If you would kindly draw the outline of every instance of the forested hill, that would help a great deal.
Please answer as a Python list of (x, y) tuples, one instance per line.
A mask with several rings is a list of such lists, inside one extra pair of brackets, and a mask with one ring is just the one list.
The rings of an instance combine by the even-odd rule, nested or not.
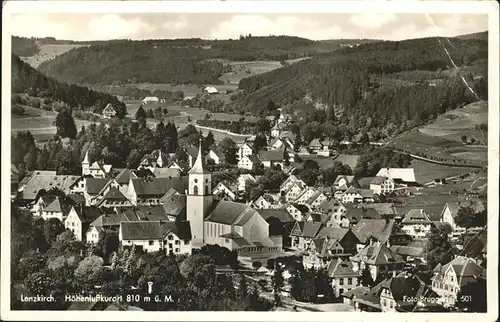
[(107, 104), (111, 103), (120, 117), (126, 115), (126, 107), (124, 103), (119, 101), (116, 97), (111, 95), (94, 91), (84, 87), (63, 83), (45, 75), (22, 61), (18, 56), (12, 54), (12, 94), (21, 93), (26, 93), (33, 97), (48, 98), (52, 100), (64, 102), (74, 109), (88, 110), (100, 113)]
[[(425, 38), (416, 40), (374, 42), (340, 49), (332, 53), (322, 55), (313, 59), (306, 60), (266, 73), (242, 79), (239, 84), (240, 93), (233, 95), (231, 105), (225, 108), (238, 113), (265, 114), (269, 101), (298, 116), (308, 123), (315, 121), (322, 122), (330, 121), (334, 123), (339, 121), (353, 129), (362, 129), (396, 127), (403, 129), (421, 124), (441, 113), (477, 99), (466, 87), (462, 79), (457, 74), (454, 64), (461, 66), (472, 66), (468, 72), (461, 74), (484, 100), (487, 96), (487, 62), (488, 42), (476, 39), (442, 38)], [(454, 65), (445, 51), (445, 47), (453, 60)]]
[(11, 39), (11, 49), (13, 54), (23, 57), (32, 56), (36, 55), (40, 50), (40, 49), (37, 43), (34, 39), (30, 38), (21, 37), (13, 36)]
[(235, 40), (171, 39), (132, 41), (128, 40), (107, 42), (74, 49), (40, 65), (39, 69), (47, 75), (69, 83), (90, 84), (121, 84), (143, 82), (155, 83), (192, 84), (221, 84), (219, 77), (230, 69), (227, 61), (251, 61), (268, 60), (281, 61), (315, 55), (319, 53), (330, 52), (340, 47), (339, 42), (323, 41), (315, 41), (297, 37), (281, 36), (256, 37), (248, 35)]

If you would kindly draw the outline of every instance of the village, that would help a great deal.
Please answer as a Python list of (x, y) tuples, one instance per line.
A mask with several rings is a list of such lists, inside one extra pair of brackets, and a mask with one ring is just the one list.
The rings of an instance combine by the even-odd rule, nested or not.
[[(35, 216), (47, 220), (55, 218), (74, 234), (76, 240), (95, 246), (109, 233), (117, 234), (121, 248), (132, 248), (148, 253), (160, 252), (169, 255), (188, 255), (206, 245), (216, 245), (237, 253), (238, 261), (250, 279), (261, 285), (263, 294), (269, 291), (264, 285), (271, 284), (278, 265), (283, 272), (284, 286), (278, 291), (284, 305), (295, 310), (317, 311), (316, 305), (332, 304), (323, 310), (389, 312), (442, 311), (459, 310), (457, 304), (479, 287), (486, 280), (486, 226), (470, 224), (461, 227), (464, 217), (486, 215), (486, 199), (477, 191), (467, 191), (438, 205), (438, 210), (429, 211), (423, 207), (402, 207), (390, 199), (394, 197), (410, 198), (426, 193), (430, 187), (444, 184), (440, 181), (425, 186), (417, 182), (413, 168), (381, 168), (374, 178), (338, 174), (331, 186), (309, 185), (296, 175), (295, 159), (310, 155), (334, 159), (338, 153), (334, 144), (328, 140), (314, 139), (303, 146), (297, 147), (290, 132), (285, 130), (289, 124), (289, 116), (281, 113), (271, 120), (273, 126), (266, 137), (266, 145), (256, 147), (254, 136), (237, 143), (237, 164), (229, 166), (216, 144), (202, 152), (202, 143), (184, 147), (188, 160), (176, 160), (174, 154), (159, 150), (143, 156), (138, 168), (116, 168), (99, 160), (91, 160), (87, 151), (81, 161), (81, 175), (62, 175), (55, 171), (35, 170), (19, 181), (16, 166), (11, 167), (12, 198)], [(298, 264), (307, 270), (322, 270), (327, 274), (332, 298), (325, 302), (322, 294), (308, 304), (292, 299), (289, 282)], [(266, 187), (256, 195), (248, 193), (266, 173), (281, 173), (283, 179), (278, 189)], [(103, 111), (103, 118), (112, 118), (116, 112), (109, 103)], [(451, 246), (447, 249), (432, 249), (443, 240)], [(157, 102), (158, 98), (149, 97), (142, 103)], [(212, 87), (205, 90), (210, 94), (217, 90)], [(385, 142), (373, 142), (376, 147)], [(440, 258), (448, 258), (442, 264)]]

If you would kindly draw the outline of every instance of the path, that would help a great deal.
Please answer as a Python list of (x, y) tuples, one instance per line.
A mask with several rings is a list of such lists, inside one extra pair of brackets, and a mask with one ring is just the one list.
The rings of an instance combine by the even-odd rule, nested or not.
[(462, 164), (450, 163), (442, 161), (433, 160), (428, 158), (416, 155), (409, 152), (405, 152), (405, 151), (394, 148), (390, 148), (395, 152), (408, 155), (415, 159), (431, 163), (449, 166), (455, 167), (476, 168), (480, 169), (484, 168), (484, 166), (472, 164)]

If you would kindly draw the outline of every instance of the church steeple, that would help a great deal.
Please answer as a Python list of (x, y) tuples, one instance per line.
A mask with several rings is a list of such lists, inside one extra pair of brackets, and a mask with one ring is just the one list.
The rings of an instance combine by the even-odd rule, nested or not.
[(82, 164), (89, 164), (88, 151), (87, 151), (85, 155), (84, 160), (83, 159)]
[(88, 150), (85, 155), (84, 159), (81, 163), (82, 173), (83, 176), (86, 175), (90, 174), (90, 164), (88, 154)]
[(200, 138), (199, 143), (199, 149), (197, 157), (194, 163), (192, 168), (189, 170), (189, 174), (204, 174), (205, 172), (203, 168), (203, 164), (202, 147), (202, 141)]

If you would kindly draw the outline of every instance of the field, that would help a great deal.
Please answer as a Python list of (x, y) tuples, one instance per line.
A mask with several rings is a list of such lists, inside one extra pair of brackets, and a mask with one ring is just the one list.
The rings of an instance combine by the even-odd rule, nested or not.
[[(405, 150), (415, 153), (420, 153), (428, 157), (433, 157), (446, 160), (447, 162), (451, 162), (455, 159), (461, 164), (480, 164), (487, 161), (487, 132), (481, 132), (476, 129), (476, 125), (488, 123), (488, 111), (486, 103), (473, 103), (465, 107), (454, 110), (439, 116), (435, 121), (416, 130), (406, 132), (392, 139), (390, 144), (396, 148)], [(462, 140), (462, 136), (466, 136), (467, 140), (474, 138), (475, 144), (465, 144)]]
[[(14, 115), (11, 118), (11, 132), (14, 133), (24, 131), (30, 131), (38, 142), (40, 142), (50, 139), (56, 132), (56, 128), (53, 124), (57, 113), (52, 111), (47, 111), (26, 106), (23, 106), (27, 115), (21, 117)], [(92, 123), (84, 120), (74, 119), (78, 130), (80, 129), (82, 125), (87, 126)]]
[(240, 80), (243, 78), (268, 72), (283, 66), (279, 61), (250, 61), (248, 62), (225, 62), (231, 64), (232, 71), (224, 74), (219, 78), (222, 81), (227, 84), (232, 84), (237, 86)]
[(435, 179), (454, 176), (459, 175), (473, 171), (478, 171), (474, 168), (456, 167), (434, 164), (419, 160), (412, 160), (411, 167), (414, 169), (416, 180), (418, 183), (422, 184), (433, 181)]
[(40, 46), (40, 51), (37, 55), (29, 57), (21, 57), (21, 59), (33, 67), (36, 68), (42, 63), (66, 52), (74, 48), (85, 46), (86, 45), (70, 44), (45, 44)]

